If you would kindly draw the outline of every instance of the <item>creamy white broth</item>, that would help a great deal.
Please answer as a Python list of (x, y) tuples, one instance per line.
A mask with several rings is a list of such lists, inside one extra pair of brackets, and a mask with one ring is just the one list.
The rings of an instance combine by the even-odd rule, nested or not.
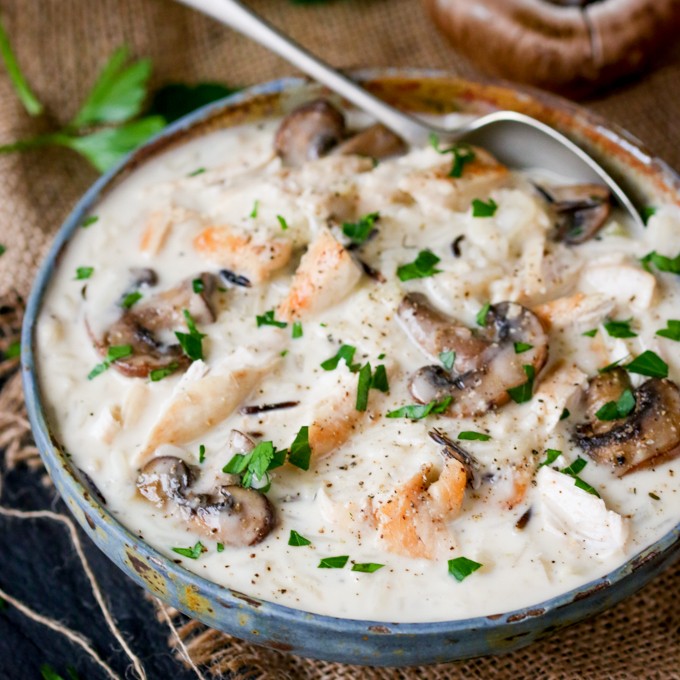
[[(387, 621), (435, 621), (498, 613), (541, 602), (608, 572), (667, 532), (680, 520), (680, 464), (675, 460), (617, 478), (608, 466), (592, 460), (571, 440), (575, 424), (583, 421), (583, 381), (608, 363), (652, 349), (669, 365), (669, 378), (680, 378), (679, 344), (654, 334), (679, 314), (678, 277), (656, 273), (653, 301), (611, 283), (620, 265), (643, 271), (636, 259), (653, 249), (673, 257), (680, 232), (680, 217), (676, 208), (661, 208), (641, 235), (616, 212), (596, 239), (572, 246), (552, 242), (552, 224), (542, 200), (523, 176), (504, 181), (475, 197), (498, 203), (493, 218), (473, 218), (467, 203), (456, 211), (442, 204), (440, 189), (420, 191), (409, 179), (413, 172), (450, 162), (430, 149), (416, 149), (367, 169), (360, 158), (325, 158), (286, 174), (271, 151), (276, 121), (209, 134), (146, 163), (95, 207), (98, 222), (77, 232), (62, 258), (44, 303), (37, 330), (40, 380), (50, 422), (59, 441), (102, 492), (113, 515), (170, 558), (210, 580), (257, 597), (321, 614)], [(239, 406), (299, 400), (297, 407), (244, 416), (238, 410), (188, 442), (149, 452), (149, 436), (183, 378), (181, 371), (156, 382), (124, 376), (111, 368), (89, 381), (87, 375), (102, 359), (92, 344), (120, 315), (119, 299), (130, 287), (132, 267), (153, 267), (159, 284), (142, 292), (145, 296), (222, 267), (205, 259), (191, 244), (198, 232), (213, 224), (227, 224), (294, 243), (295, 252), (289, 264), (263, 283), (249, 288), (227, 287), (216, 295), (217, 321), (199, 328), (204, 334), (205, 370), (246, 367), (266, 370)], [(423, 292), (438, 309), (474, 329), (479, 309), (488, 301), (519, 300), (529, 308), (578, 291), (600, 295), (609, 306), (606, 312), (583, 315), (549, 333), (549, 362), (537, 377), (533, 399), (465, 419), (433, 414), (421, 420), (386, 418), (387, 412), (415, 402), (407, 389), (410, 374), (433, 361), (407, 334), (395, 315), (405, 292)], [(391, 392), (370, 391), (368, 410), (346, 442), (303, 472), (289, 465), (272, 471), (269, 498), (276, 512), (276, 525), (260, 544), (217, 551), (217, 543), (171, 512), (143, 499), (135, 488), (140, 466), (152, 455), (174, 455), (199, 468), (204, 485), (232, 458), (228, 437), (234, 428), (281, 448), (289, 446), (302, 426), (310, 425), (320, 404), (337, 394), (354, 403), (358, 376), (342, 362), (331, 372), (319, 367), (344, 344), (356, 347), (355, 363), (385, 364)], [(487, 476), (478, 490), (468, 488), (459, 514), (446, 521), (447, 540), (430, 560), (392, 553), (366, 517), (427, 464), (442, 469), (441, 447), (427, 436), (434, 426), (455, 439), (463, 430), (488, 434), (489, 441), (460, 441)], [(290, 323), (285, 329), (256, 325), (255, 317), (275, 308), (287, 293), (303, 247), (326, 225), (329, 207), (344, 218), (329, 220), (333, 235), (342, 241), (339, 224), (379, 211), (378, 232), (357, 254), (388, 279), (382, 284), (365, 275), (337, 304), (302, 319), (303, 336), (293, 340)], [(579, 475), (598, 491), (612, 515), (564, 518), (547, 499), (566, 475), (557, 472), (580, 457), (589, 462)], [(438, 255), (440, 274), (401, 283), (394, 272), (426, 248)], [(150, 257), (138, 248), (152, 212), (161, 211), (171, 224), (162, 248)], [(539, 392), (560, 362), (581, 372), (582, 382), (551, 399)], [(447, 560), (463, 556), (484, 565), (459, 584), (447, 571)], [(634, 320), (636, 338), (610, 338), (600, 323), (608, 318)], [(208, 549), (195, 561), (170, 550), (200, 542)], [(350, 558), (344, 569), (318, 569), (320, 559), (344, 554)], [(529, 483), (520, 501), (508, 508), (518, 476)], [(553, 465), (537, 469), (548, 448), (564, 452)], [(585, 506), (595, 497), (572, 487), (570, 501)], [(385, 564), (375, 573), (352, 572), (352, 563)], [(310, 546), (288, 546), (291, 529), (312, 541)], [(75, 281), (76, 267), (94, 267), (89, 280)], [(454, 257), (450, 244), (461, 234), (460, 257)], [(611, 267), (604, 279), (591, 275), (598, 268)], [(532, 508), (523, 530), (516, 523)], [(205, 446), (205, 463), (199, 464), (199, 445)], [(604, 526), (604, 543), (592, 537)], [(598, 327), (593, 339), (582, 333)], [(572, 416), (559, 421), (565, 407)]]

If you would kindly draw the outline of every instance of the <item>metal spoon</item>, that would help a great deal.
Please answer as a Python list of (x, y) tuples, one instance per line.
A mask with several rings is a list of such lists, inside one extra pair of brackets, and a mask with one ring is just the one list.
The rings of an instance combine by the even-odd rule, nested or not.
[(502, 163), (517, 169), (541, 168), (580, 182), (589, 181), (603, 182), (609, 187), (621, 206), (639, 226), (644, 226), (640, 214), (624, 191), (610, 175), (589, 155), (561, 133), (532, 117), (513, 111), (499, 111), (479, 117), (453, 130), (442, 129), (399, 111), (365, 90), (353, 81), (321, 61), (236, 0), (178, 0), (183, 3), (205, 13), (259, 43), (371, 115), (412, 145), (419, 146), (427, 144), (432, 134), (436, 134), (441, 142), (465, 142), (475, 144), (488, 150)]

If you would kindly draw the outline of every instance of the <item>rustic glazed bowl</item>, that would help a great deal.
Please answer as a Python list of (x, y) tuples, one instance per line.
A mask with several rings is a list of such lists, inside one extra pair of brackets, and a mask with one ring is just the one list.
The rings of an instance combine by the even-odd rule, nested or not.
[[(99, 495), (64, 452), (45, 417), (34, 352), (36, 323), (44, 296), (63, 251), (83, 219), (109, 190), (146, 160), (170, 148), (211, 131), (284, 113), (303, 101), (324, 93), (322, 88), (299, 79), (286, 79), (258, 86), (208, 106), (176, 122), (95, 183), (63, 225), (39, 273), (27, 307), (23, 331), (22, 354), (25, 397), (34, 434), (44, 462), (60, 494), (84, 530), (101, 549), (136, 582), (167, 603), (210, 626), (249, 641), (306, 656), (349, 663), (394, 666), (434, 663), (507, 652), (525, 646), (563, 627), (610, 607), (642, 587), (680, 554), (680, 525), (610, 574), (554, 598), (524, 609), (462, 620), (427, 623), (391, 623), (334, 618), (301, 611), (263, 601), (210, 582), (182, 568), (126, 529), (111, 515)], [(577, 107), (546, 95), (511, 89), (492, 84), (470, 83), (442, 73), (382, 70), (354, 74), (365, 86), (396, 106), (413, 111), (436, 114), (458, 111), (480, 113), (500, 108), (519, 110), (554, 126), (582, 146), (615, 175), (640, 205), (680, 201), (679, 180), (664, 163), (649, 156), (630, 136)]]

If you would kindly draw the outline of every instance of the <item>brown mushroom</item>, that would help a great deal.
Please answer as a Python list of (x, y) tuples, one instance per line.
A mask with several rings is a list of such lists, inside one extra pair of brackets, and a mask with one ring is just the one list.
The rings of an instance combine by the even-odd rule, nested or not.
[(164, 505), (168, 501), (183, 502), (188, 489), (194, 480), (194, 473), (191, 467), (180, 459), (172, 456), (160, 456), (149, 461), (144, 467), (138, 476), (136, 485), (140, 493), (149, 501), (160, 506)]
[(375, 124), (357, 133), (336, 147), (331, 153), (335, 154), (364, 156), (376, 159), (381, 159), (403, 154), (406, 150), (406, 144), (400, 137), (381, 124)]
[(667, 379), (652, 378), (643, 383), (634, 393), (635, 399), (635, 408), (627, 417), (610, 421), (598, 421), (593, 412), (599, 404), (603, 405), (603, 400), (616, 401), (627, 387), (628, 383), (619, 377), (609, 377), (597, 376), (590, 384), (587, 396), (590, 421), (577, 426), (575, 439), (579, 446), (592, 458), (598, 462), (611, 465), (618, 477), (680, 455), (680, 390), (675, 383)]
[[(536, 375), (546, 362), (548, 351), (547, 336), (539, 320), (531, 311), (516, 303), (504, 302), (490, 306), (483, 328), (472, 330), (432, 310), (422, 296), (409, 295), (399, 308), (399, 317), (413, 339), (430, 355), (448, 351), (457, 352), (451, 373), (439, 365), (424, 366), (413, 375), (409, 385), (412, 396), (420, 403), (439, 401), (449, 396), (454, 399), (447, 413), (453, 417), (477, 415), (507, 402), (510, 397), (508, 391), (529, 381), (526, 369), (529, 365)], [(518, 343), (529, 346), (519, 354), (514, 346)]]
[(596, 415), (599, 410), (608, 403), (617, 402), (626, 389), (632, 389), (628, 373), (622, 367), (617, 367), (611, 370), (599, 374), (590, 381), (586, 394), (586, 417), (594, 434), (599, 434), (609, 431), (615, 426), (622, 423), (624, 419), (608, 420), (599, 420)]

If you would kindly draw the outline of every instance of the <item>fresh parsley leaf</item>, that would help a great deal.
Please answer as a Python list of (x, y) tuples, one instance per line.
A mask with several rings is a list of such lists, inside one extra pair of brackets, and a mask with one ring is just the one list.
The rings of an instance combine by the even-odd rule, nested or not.
[(91, 215), (86, 218), (85, 218), (81, 224), (81, 228), (86, 228), (97, 222), (99, 219), (99, 217), (95, 215)]
[(539, 464), (538, 468), (545, 466), (551, 465), (562, 455), (562, 451), (554, 449), (549, 448), (545, 450), (546, 456), (546, 460), (545, 460)]
[(344, 360), (350, 371), (355, 372), (359, 366), (352, 364), (352, 363), (356, 350), (356, 348), (350, 345), (342, 345), (334, 356), (324, 361), (320, 365), (324, 370), (328, 371), (335, 370), (339, 364), (340, 360)]
[(461, 431), (457, 437), (459, 440), (476, 441), (487, 441), (491, 439), (491, 436), (486, 434), (473, 431)]
[(43, 680), (64, 680), (63, 676), (57, 673), (51, 665), (47, 664), (42, 664), (40, 667), (40, 672)]
[(462, 582), (466, 578), (474, 572), (483, 566), (483, 565), (465, 557), (460, 557), (448, 560), (448, 571), (458, 582)]
[(342, 228), (344, 235), (348, 237), (352, 243), (359, 245), (363, 244), (373, 232), (375, 223), (380, 217), (379, 212), (373, 212), (360, 217), (358, 221), (353, 223), (344, 222)]
[(185, 333), (176, 331), (175, 334), (185, 354), (193, 361), (202, 360), (203, 358), (202, 340), (206, 335), (198, 331), (194, 321), (189, 311), (185, 309), (183, 313), (189, 332)]
[(284, 217), (280, 215), (277, 215), (276, 217), (279, 223), (282, 230), (282, 231), (286, 231), (289, 227)]
[(431, 413), (440, 414), (446, 411), (453, 400), (452, 396), (448, 396), (440, 401), (432, 400), (427, 404), (407, 405), (387, 413), (385, 417), (392, 418), (406, 418), (415, 420), (424, 418)]
[(205, 284), (201, 278), (197, 278), (192, 280), (192, 289), (194, 293), (199, 294), (203, 292), (205, 288)]
[(249, 213), (249, 217), (254, 219), (258, 217), (259, 207), (260, 201), (256, 199), (253, 204), (253, 206), (251, 212)]
[(656, 333), (656, 335), (669, 339), (676, 341), (680, 341), (680, 320), (669, 319), (667, 322), (667, 328), (658, 330)]
[(582, 333), (582, 337), (583, 336), (592, 338), (593, 336), (594, 338), (597, 333), (598, 328), (594, 328), (594, 329), (589, 330)]
[(149, 373), (149, 377), (152, 382), (157, 382), (171, 375), (178, 370), (179, 366), (176, 362), (173, 362), (166, 367), (151, 370)]
[(129, 309), (144, 296), (138, 291), (134, 291), (125, 295), (121, 301), (120, 306), (125, 309)]
[(225, 548), (224, 544), (220, 542), (218, 542), (216, 546), (216, 551), (219, 553), (223, 552)]
[(571, 415), (569, 410), (566, 408), (564, 408), (560, 417), (560, 421), (563, 420), (567, 419)]
[(6, 246), (5, 246), (2, 244), (0, 244), (0, 256), (2, 256), (6, 251)]
[(618, 366), (631, 355), (626, 356), (621, 358), (609, 364), (602, 368), (598, 369), (598, 373), (603, 374), (608, 372), (612, 370)]
[(77, 267), (76, 272), (75, 280), (84, 280), (89, 279), (92, 275), (94, 271), (94, 267)]
[(429, 277), (441, 272), (442, 270), (436, 269), (435, 265), (440, 262), (440, 258), (428, 250), (422, 250), (412, 263), (401, 265), (397, 268), (397, 276), (402, 281)]
[(20, 341), (15, 341), (10, 343), (7, 348), (4, 352), (4, 359), (12, 359), (20, 356), (21, 352), (21, 346)]
[(589, 493), (598, 497), (599, 499), (600, 495), (596, 489), (579, 477), (575, 475), (574, 480), (576, 481), (574, 482), (576, 487), (581, 489)]
[(617, 401), (611, 401), (604, 404), (595, 414), (596, 418), (603, 421), (609, 421), (624, 418), (630, 414), (635, 407), (636, 401), (631, 389), (625, 389)]
[(495, 214), (498, 207), (497, 203), (493, 199), (489, 199), (488, 204), (479, 199), (473, 199), (472, 204), (472, 216), (476, 218), (486, 218), (491, 217)]
[(309, 426), (302, 426), (298, 432), (289, 450), (288, 459), (291, 464), (305, 471), (309, 469), (310, 461), (312, 452), (309, 442)]
[(292, 338), (297, 339), (303, 336), (303, 329), (302, 322), (298, 321), (295, 321), (292, 326)]
[(652, 206), (644, 206), (641, 211), (641, 216), (645, 225), (647, 225), (650, 218), (657, 212), (657, 208)]
[(344, 556), (329, 557), (321, 559), (318, 568), (343, 568), (346, 564), (349, 559), (349, 555), (342, 555)]
[(637, 333), (633, 332), (630, 326), (631, 320), (610, 320), (604, 323), (604, 328), (611, 337), (618, 338), (628, 338), (637, 337)]
[[(281, 466), (285, 462), (286, 450), (277, 450), (271, 441), (264, 441), (259, 443), (247, 454), (236, 453), (222, 469), (224, 473), (242, 475), (241, 485), (246, 488), (252, 488), (254, 480), (267, 482), (264, 487), (258, 487), (262, 492), (269, 489), (268, 471)], [(303, 462), (302, 444), (298, 443), (299, 450), (296, 455), (297, 461), (291, 460), (291, 463), (300, 467)], [(301, 437), (299, 432), (296, 441)], [(306, 429), (301, 427), (301, 432)]]
[(378, 360), (383, 360), (386, 356), (386, 354), (384, 353), (382, 353), (377, 356)]
[(486, 320), (491, 307), (490, 302), (486, 302), (481, 308), (476, 316), (476, 321), (477, 325), (482, 327), (486, 326)]
[(274, 326), (280, 328), (284, 328), (288, 326), (287, 322), (279, 321), (275, 320), (275, 314), (274, 310), (268, 310), (262, 315), (256, 315), (256, 322), (258, 328), (265, 325)]
[(368, 399), (372, 376), (372, 369), (370, 363), (365, 363), (359, 371), (355, 409), (362, 412), (367, 410)]
[(559, 471), (565, 474), (572, 476), (578, 475), (587, 465), (587, 461), (577, 456), (577, 459), (571, 464)]
[(376, 367), (371, 382), (371, 388), (376, 389), (384, 393), (389, 393), (389, 385), (385, 366), (381, 364)]
[(149, 114), (162, 116), (168, 122), (172, 122), (189, 113), (207, 104), (219, 100), (236, 92), (241, 88), (234, 88), (219, 83), (208, 82), (192, 85), (173, 83), (165, 86), (155, 92), (150, 108)]
[(385, 566), (384, 564), (374, 563), (356, 563), (352, 565), (351, 571), (355, 572), (366, 573), (373, 573), (377, 571)]
[(188, 173), (187, 177), (194, 177), (202, 174), (206, 172), (206, 168), (202, 167), (199, 167), (193, 171), (189, 173)]
[(667, 378), (669, 371), (668, 366), (654, 351), (648, 350), (638, 356), (628, 364), (624, 366), (629, 372), (650, 377), (661, 378)]
[(91, 380), (98, 376), (107, 370), (110, 366), (109, 362), (104, 361), (96, 365), (89, 373), (87, 377), (88, 380)]
[(645, 268), (645, 269), (650, 270), (650, 265), (654, 265), (659, 271), (669, 273), (680, 274), (680, 252), (676, 257), (672, 258), (667, 256), (659, 255), (655, 250), (642, 257), (641, 262)]
[(201, 464), (205, 462), (205, 459), (206, 449), (205, 445), (201, 444), (199, 447), (199, 463)]
[(535, 368), (531, 365), (523, 365), (523, 369), (527, 378), (526, 382), (516, 387), (508, 389), (507, 392), (510, 396), (512, 400), (519, 404), (531, 400), (533, 393), (533, 388), (535, 376)]
[(108, 348), (107, 354), (104, 361), (94, 367), (87, 376), (88, 380), (91, 380), (105, 371), (110, 367), (112, 363), (119, 359), (132, 355), (132, 345), (113, 345)]
[(447, 371), (451, 372), (453, 369), (456, 356), (455, 352), (451, 350), (443, 352), (440, 352), (438, 356), (443, 366)]
[(205, 549), (201, 542), (199, 540), (193, 547), (189, 548), (183, 548), (173, 547), (172, 550), (174, 552), (185, 557), (196, 560), (202, 553)]
[(514, 349), (516, 354), (521, 354), (532, 349), (533, 349), (533, 345), (528, 343), (518, 342), (514, 342)]
[(449, 172), (450, 177), (458, 178), (462, 176), (464, 165), (475, 160), (475, 154), (472, 148), (466, 144), (456, 144), (448, 148), (440, 149), (439, 144), (439, 140), (436, 134), (432, 133), (430, 136), (430, 143), (438, 154), (445, 154), (449, 153), (453, 154), (453, 159), (452, 166)]
[(0, 17), (0, 56), (4, 62), (8, 74), (14, 88), (19, 98), (27, 112), (32, 116), (37, 116), (43, 112), (43, 107), (31, 89), (22, 73), (15, 55), (12, 50), (9, 39)]
[(295, 530), (291, 530), (288, 543), (289, 546), (298, 547), (304, 546), (311, 545), (311, 541), (300, 534)]

